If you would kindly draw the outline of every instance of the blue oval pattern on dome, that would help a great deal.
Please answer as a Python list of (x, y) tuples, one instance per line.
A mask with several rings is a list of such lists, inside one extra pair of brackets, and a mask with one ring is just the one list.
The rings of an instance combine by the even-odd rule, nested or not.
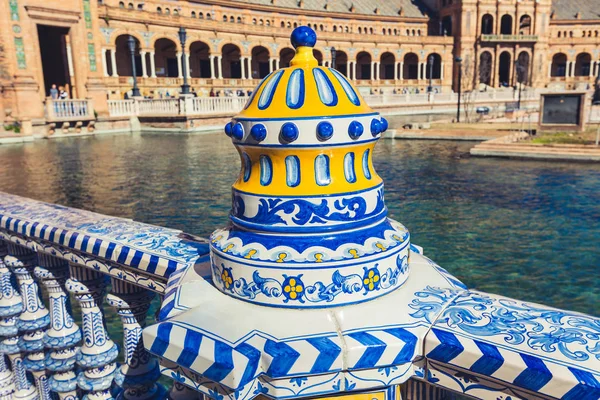
[(355, 91), (345, 77), (341, 73), (334, 69), (328, 69), (336, 78), (342, 87), (349, 100), (355, 105), (358, 106), (360, 105), (360, 99)]
[(345, 155), (344, 160), (344, 171), (347, 182), (351, 183), (355, 183), (356, 181), (355, 167), (354, 165), (355, 161), (355, 157), (354, 152), (350, 152)]
[(370, 151), (368, 148), (364, 153), (362, 158), (363, 168), (363, 172), (366, 178), (366, 179), (370, 180), (372, 176), (371, 177), (371, 172), (369, 166), (369, 155)]
[(326, 186), (331, 183), (330, 168), (330, 161), (328, 156), (323, 154), (319, 154), (315, 159), (314, 168), (315, 166), (315, 178), (317, 185), (322, 186)]
[(300, 182), (301, 173), (300, 166), (300, 162), (297, 156), (292, 155), (285, 158), (286, 170), (286, 182), (289, 187), (296, 187)]
[(242, 156), (244, 164), (244, 170), (243, 181), (246, 182), (249, 180), (251, 173), (252, 163), (251, 165), (251, 160), (248, 154), (242, 152)]
[(280, 70), (275, 73), (272, 77), (266, 84), (264, 89), (259, 98), (258, 105), (259, 110), (263, 110), (269, 107), (271, 103), (278, 84), (285, 70)]
[(321, 70), (317, 68), (313, 68), (313, 75), (315, 79), (319, 96), (322, 103), (328, 106), (336, 106), (338, 101), (336, 93), (332, 83), (325, 73)]
[(271, 183), (272, 179), (272, 162), (269, 156), (265, 155), (260, 155), (260, 184), (263, 186), (267, 186)]
[(297, 109), (303, 106), (304, 102), (305, 94), (305, 88), (304, 71), (301, 69), (295, 69), (291, 74), (288, 84), (287, 88), (286, 103), (289, 108), (293, 109)]
[(248, 108), (253, 101), (257, 94), (264, 85), (269, 79), (272, 75), (274, 73), (269, 73), (259, 84), (255, 89), (244, 107), (244, 110)]

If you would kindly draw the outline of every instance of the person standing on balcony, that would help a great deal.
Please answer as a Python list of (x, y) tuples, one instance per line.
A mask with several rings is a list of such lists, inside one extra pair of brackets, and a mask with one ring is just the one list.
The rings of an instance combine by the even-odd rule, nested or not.
[(59, 92), (57, 88), (56, 84), (52, 84), (51, 88), (49, 92), (49, 94), (52, 100), (54, 100), (58, 99), (59, 95)]
[(215, 97), (215, 95), (214, 88), (211, 88), (209, 95), (209, 97)]

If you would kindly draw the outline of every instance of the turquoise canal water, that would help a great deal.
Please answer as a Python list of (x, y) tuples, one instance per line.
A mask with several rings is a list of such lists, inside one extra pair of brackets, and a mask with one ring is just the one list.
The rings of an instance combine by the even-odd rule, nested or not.
[[(470, 158), (467, 151), (474, 143), (381, 140), (375, 149), (375, 165), (386, 184), (386, 200), (390, 216), (406, 225), (411, 232), (413, 242), (424, 247), (426, 254), (472, 288), (588, 313), (600, 316), (600, 165)], [(123, 135), (42, 141), (24, 145), (0, 146), (0, 190), (41, 200), (180, 229), (193, 234), (206, 236), (214, 229), (225, 224), (230, 206), (230, 188), (239, 170), (238, 154), (224, 135)]]

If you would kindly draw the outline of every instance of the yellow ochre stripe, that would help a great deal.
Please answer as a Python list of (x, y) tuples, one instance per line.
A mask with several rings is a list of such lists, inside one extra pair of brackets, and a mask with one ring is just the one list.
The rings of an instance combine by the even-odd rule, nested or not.
[[(350, 101), (342, 86), (334, 75), (327, 68), (319, 67), (314, 67), (322, 70), (333, 84), (334, 90), (337, 95), (338, 101), (336, 106), (327, 106), (321, 102), (318, 92), (316, 83), (313, 73), (313, 67), (301, 68), (304, 70), (305, 94), (305, 100), (303, 106), (297, 109), (292, 109), (287, 106), (286, 100), (288, 84), (291, 74), (298, 67), (291, 67), (283, 69), (284, 72), (275, 90), (270, 106), (263, 110), (259, 109), (258, 102), (268, 83), (267, 81), (262, 85), (249, 107), (241, 112), (237, 117), (244, 118), (287, 118), (333, 116), (369, 113), (374, 112), (364, 101), (357, 90), (352, 86), (360, 99), (361, 104), (357, 106)], [(275, 78), (276, 73), (273, 73), (269, 78), (270, 81)]]
[[(268, 148), (237, 146), (239, 151), (247, 154), (251, 161), (251, 173), (247, 182), (243, 181), (245, 170), (243, 161), (240, 176), (233, 186), (235, 189), (249, 193), (264, 195), (271, 195), (302, 196), (339, 194), (369, 189), (379, 185), (383, 181), (374, 170), (372, 160), (372, 152), (376, 142), (371, 142), (363, 144), (324, 148), (296, 148), (290, 147)], [(325, 186), (320, 186), (316, 183), (315, 172), (315, 158), (321, 154), (328, 155), (331, 183)], [(288, 187), (286, 177), (286, 157), (292, 155), (298, 157), (300, 164), (300, 183), (295, 187)], [(269, 185), (263, 186), (260, 180), (260, 155), (268, 156), (272, 163), (272, 178)], [(354, 167), (356, 182), (350, 184), (346, 179), (344, 169), (344, 156), (350, 152), (354, 152)], [(366, 150), (369, 150), (368, 163), (371, 179), (367, 179), (363, 171), (363, 156)]]

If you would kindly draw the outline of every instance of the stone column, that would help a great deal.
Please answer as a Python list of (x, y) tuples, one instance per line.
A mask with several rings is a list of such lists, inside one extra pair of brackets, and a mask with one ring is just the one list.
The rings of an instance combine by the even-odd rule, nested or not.
[(222, 57), (220, 54), (218, 57), (218, 79), (223, 79), (222, 66)]
[(186, 67), (186, 74), (188, 79), (191, 79), (190, 59), (190, 54), (188, 53), (186, 53), (184, 59), (184, 60)]
[(155, 53), (156, 52), (152, 51), (150, 53), (150, 60), (151, 76), (152, 78), (156, 78), (155, 58)]
[(404, 80), (403, 72), (404, 72), (403, 68), (404, 66), (404, 62), (400, 62), (399, 74), (399, 78), (400, 80)]
[(273, 58), (270, 57), (269, 60), (269, 73), (272, 73), (273, 71)]
[(398, 72), (399, 66), (399, 62), (395, 61), (394, 66), (394, 80), (398, 80), (399, 78), (399, 70)]
[(107, 50), (106, 48), (102, 48), (102, 61), (103, 73), (104, 77), (108, 77), (109, 76), (108, 71), (106, 56), (107, 56)]
[(147, 71), (146, 58), (147, 52), (145, 51), (141, 51), (140, 54), (141, 59), (142, 75), (143, 78), (147, 78), (148, 76)]
[(209, 55), (210, 65), (210, 67), (211, 79), (215, 79), (215, 60), (216, 56), (212, 55)]
[(176, 55), (178, 71), (178, 78), (183, 78), (182, 66), (182, 62), (181, 57), (182, 59), (182, 53), (180, 52), (179, 51)]
[(142, 338), (142, 330), (146, 325), (145, 321), (147, 313), (154, 295), (153, 293), (134, 285), (112, 278), (112, 293), (107, 296), (108, 303), (115, 308), (122, 320), (124, 332), (124, 343), (123, 343), (125, 363), (118, 368), (115, 378), (115, 382), (124, 389), (118, 399), (135, 400), (163, 399), (167, 391), (161, 386), (156, 383), (160, 376), (160, 370), (157, 360), (144, 349)]
[(444, 76), (445, 70), (445, 65), (443, 61), (442, 61), (440, 65), (440, 82), (441, 80), (442, 84), (445, 79), (445, 74)]
[(27, 248), (12, 244), (8, 244), (9, 256), (5, 257), (5, 262), (15, 276), (24, 302), (24, 307), (16, 322), (20, 337), (18, 343), (19, 348), (24, 356), (22, 360), (23, 367), (33, 375), (37, 389), (37, 393), (28, 394), (26, 398), (38, 398), (42, 400), (50, 400), (50, 396), (46, 373), (44, 347), (44, 333), (50, 322), (50, 316), (42, 301), (39, 288), (32, 275), (37, 259), (36, 253)]
[(108, 335), (101, 306), (106, 284), (104, 275), (85, 267), (69, 263), (70, 277), (66, 283), (67, 290), (74, 295), (81, 306), (83, 338), (81, 349), (77, 356), (77, 363), (83, 371), (79, 373), (77, 384), (82, 390), (88, 391), (87, 398), (95, 400), (107, 400), (112, 399), (111, 388), (117, 365), (115, 361), (118, 356), (118, 348)]
[(49, 388), (56, 392), (61, 400), (77, 400), (77, 376), (74, 371), (78, 345), (82, 336), (79, 327), (75, 324), (70, 311), (71, 307), (69, 297), (66, 291), (65, 285), (68, 274), (68, 261), (42, 253), (38, 253), (39, 266), (35, 268), (35, 274), (39, 281), (46, 287), (49, 297), (49, 307), (51, 311), (51, 324), (44, 337), (44, 343), (49, 352), (46, 358), (46, 368), (53, 373), (49, 380)]
[(373, 60), (371, 63), (371, 69), (370, 73), (371, 71), (370, 78), (371, 80), (375, 80), (375, 66), (376, 64)]
[(112, 73), (112, 77), (118, 77), (117, 67), (116, 58), (116, 49), (111, 49), (111, 61)]
[(241, 71), (241, 79), (248, 79), (247, 75), (246, 74), (246, 61), (244, 61), (248, 58), (244, 57), (240, 57)]
[(552, 76), (552, 71), (553, 63), (551, 62), (549, 62), (548, 67), (548, 78), (551, 78)]
[(280, 68), (280, 58), (276, 58), (275, 63), (275, 68), (276, 70)]

